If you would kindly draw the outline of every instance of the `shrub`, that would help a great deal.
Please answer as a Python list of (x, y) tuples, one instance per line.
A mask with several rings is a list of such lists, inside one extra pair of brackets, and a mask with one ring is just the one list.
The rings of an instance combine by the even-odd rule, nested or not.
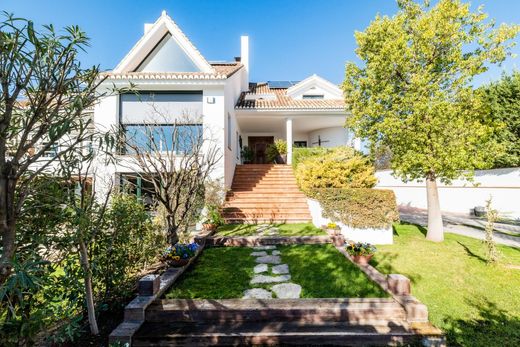
[(324, 216), (333, 220), (338, 221), (355, 228), (381, 228), (388, 227), (394, 222), (400, 220), (394, 193), (390, 190), (384, 190), (364, 188), (357, 188), (355, 189), (316, 189), (312, 191), (310, 195), (319, 201), (323, 209)]
[(321, 156), (335, 149), (332, 148), (316, 147), (301, 147), (299, 148), (293, 148), (293, 152), (292, 163), (293, 169), (296, 169), (299, 164), (304, 161), (311, 158)]
[(281, 156), (287, 154), (287, 144), (284, 140), (280, 139), (277, 139), (274, 143), (269, 145), (267, 148), (266, 153), (268, 163), (269, 162), (281, 162)]
[(318, 155), (313, 154), (303, 161), (299, 163), (295, 171), (295, 174), (298, 184), (302, 190), (308, 194), (312, 189), (329, 188), (368, 188), (372, 187), (376, 184), (377, 180), (374, 174), (374, 168), (370, 163), (369, 159), (363, 156), (350, 147), (337, 147), (337, 148), (323, 152)]

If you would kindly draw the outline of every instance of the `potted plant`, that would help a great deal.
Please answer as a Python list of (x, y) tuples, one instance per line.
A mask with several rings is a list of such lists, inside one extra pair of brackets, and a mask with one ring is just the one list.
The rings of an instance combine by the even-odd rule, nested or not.
[(217, 227), (223, 224), (223, 219), (221, 215), (218, 207), (214, 205), (208, 205), (207, 208), (207, 216), (202, 225), (203, 226), (203, 230), (208, 231), (212, 231), (216, 230)]
[(373, 256), (376, 251), (377, 250), (375, 246), (369, 243), (363, 243), (359, 242), (357, 243), (351, 242), (346, 245), (346, 250), (352, 258), (355, 263), (362, 265), (368, 265), (369, 261)]
[(269, 145), (267, 148), (266, 152), (267, 160), (270, 162), (280, 164), (285, 164), (287, 161), (287, 142), (281, 139), (277, 139), (274, 143)]
[(241, 153), (242, 159), (244, 164), (249, 164), (252, 162), (253, 158), (253, 153), (252, 149), (247, 146), (244, 146), (241, 151)]
[(331, 222), (324, 226), (324, 228), (328, 234), (331, 238), (332, 242), (335, 246), (341, 247), (345, 244), (345, 240), (338, 225), (335, 223)]
[(161, 256), (161, 260), (167, 264), (172, 267), (181, 267), (187, 265), (191, 258), (195, 256), (200, 246), (196, 243), (192, 243), (186, 244), (182, 243), (178, 243), (173, 246), (168, 247), (165, 251)]

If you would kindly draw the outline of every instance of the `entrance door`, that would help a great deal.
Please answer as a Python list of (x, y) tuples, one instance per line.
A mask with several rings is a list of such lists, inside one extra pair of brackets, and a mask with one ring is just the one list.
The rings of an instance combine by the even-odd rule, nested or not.
[(274, 143), (274, 136), (254, 137), (250, 136), (248, 139), (248, 144), (253, 152), (253, 164), (263, 164), (267, 163), (266, 150), (267, 152), (267, 146)]

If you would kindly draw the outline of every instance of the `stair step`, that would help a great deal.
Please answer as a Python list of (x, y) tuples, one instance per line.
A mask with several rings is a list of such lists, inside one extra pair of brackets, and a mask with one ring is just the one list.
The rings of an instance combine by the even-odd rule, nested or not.
[(230, 206), (223, 208), (223, 213), (226, 214), (233, 213), (256, 214), (268, 215), (271, 214), (308, 214), (309, 212), (308, 207), (300, 208), (295, 208), (291, 206), (287, 206), (278, 208), (272, 207), (240, 207)]
[(259, 209), (266, 208), (272, 208), (274, 209), (287, 208), (289, 203), (291, 208), (302, 208), (307, 209), (308, 205), (305, 200), (299, 201), (292, 199), (287, 199), (287, 201), (256, 201), (246, 200), (228, 201), (224, 207), (227, 208), (261, 208)]
[(305, 324), (271, 321), (273, 322), (231, 323), (224, 325), (208, 323), (178, 322), (171, 322), (157, 323), (145, 322), (133, 338), (132, 346), (222, 346), (255, 345), (285, 345), (289, 344), (302, 345), (375, 346), (399, 345), (414, 342), (418, 340), (415, 334), (411, 331), (401, 322), (392, 326), (380, 325), (352, 326), (347, 323)]

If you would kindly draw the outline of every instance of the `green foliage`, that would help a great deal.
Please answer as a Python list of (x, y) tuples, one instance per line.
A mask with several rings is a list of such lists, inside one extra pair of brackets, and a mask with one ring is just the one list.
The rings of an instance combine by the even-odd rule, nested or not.
[(219, 207), (218, 207), (214, 205), (208, 205), (207, 208), (207, 217), (205, 221), (206, 224), (212, 224), (218, 226), (219, 226), (224, 224), (224, 220), (221, 214)]
[(242, 159), (244, 163), (249, 162), (251, 162), (253, 159), (253, 152), (251, 148), (247, 146), (244, 146), (241, 151), (241, 153)]
[(311, 192), (311, 196), (319, 201), (323, 209), (324, 216), (328, 217), (334, 221), (338, 221), (355, 228), (384, 228), (388, 227), (394, 222), (399, 220), (399, 214), (397, 208), (396, 199), (392, 190), (386, 190), (363, 188), (348, 189), (316, 189)]
[[(276, 234), (282, 236), (311, 236), (328, 235), (325, 231), (316, 227), (311, 223), (293, 223), (289, 224), (271, 224), (270, 226), (274, 227), (278, 230)], [(216, 235), (223, 237), (236, 237), (257, 236), (262, 233), (258, 231), (258, 225), (252, 224), (229, 224), (221, 226), (217, 230)]]
[(359, 154), (353, 149), (349, 147), (338, 147), (316, 156), (314, 152), (306, 159), (300, 161), (295, 171), (296, 180), (299, 186), (304, 192), (309, 193), (314, 189), (325, 188), (365, 188), (372, 187), (378, 182), (374, 174), (374, 167), (370, 164), (369, 159)]
[(505, 147), (504, 153), (496, 157), (495, 162), (495, 167), (516, 167), (520, 166), (520, 72), (516, 71), (509, 75), (503, 75), (501, 80), (490, 84), (481, 88), (485, 93), (485, 99), (488, 106), (492, 119), (505, 125), (496, 135), (497, 141)]
[(488, 115), (486, 103), (480, 90), (474, 90), (471, 84), (473, 77), (486, 71), (489, 64), (500, 63), (508, 56), (519, 27), (503, 25), (495, 29), (494, 23), (486, 20), (486, 15), (479, 11), (471, 12), (470, 4), (455, 0), (441, 0), (430, 6), (430, 2), (418, 3), (408, 0), (400, 0), (398, 4), (401, 10), (393, 17), (377, 16), (364, 32), (356, 32), (355, 36), (358, 47), (355, 52), (364, 65), (347, 64), (345, 80), (343, 86), (347, 108), (351, 115), (347, 120), (347, 126), (353, 129), (358, 137), (369, 139), (374, 147), (386, 146), (392, 153), (391, 167), (398, 176), (405, 180), (428, 178), (448, 182), (463, 175), (462, 170), (469, 170), (466, 175), (471, 176), (473, 169), (491, 167), (495, 156), (502, 151), (502, 147), (494, 139), (494, 134), (499, 126)]
[(299, 164), (305, 160), (314, 157), (320, 156), (329, 152), (333, 150), (333, 148), (317, 147), (302, 147), (298, 148), (293, 148), (293, 154), (292, 163), (293, 169), (296, 169)]
[(287, 142), (281, 139), (277, 139), (273, 144), (268, 145), (266, 152), (267, 161), (270, 163), (282, 163), (283, 161), (281, 156), (287, 154)]

